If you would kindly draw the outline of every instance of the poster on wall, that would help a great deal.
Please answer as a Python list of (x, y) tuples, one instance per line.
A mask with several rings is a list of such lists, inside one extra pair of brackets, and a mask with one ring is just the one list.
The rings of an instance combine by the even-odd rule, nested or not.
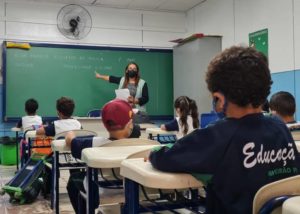
[(268, 58), (268, 29), (263, 29), (258, 31), (250, 33), (249, 34), (249, 45), (250, 47), (254, 47), (257, 50), (261, 52), (267, 56)]

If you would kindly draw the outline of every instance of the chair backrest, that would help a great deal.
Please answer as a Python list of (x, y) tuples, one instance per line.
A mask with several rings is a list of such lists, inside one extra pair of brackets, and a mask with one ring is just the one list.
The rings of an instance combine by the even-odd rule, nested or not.
[(209, 124), (220, 119), (217, 113), (202, 113), (200, 116), (200, 128), (204, 128)]
[(125, 138), (127, 139), (122, 139), (113, 141), (109, 143), (102, 145), (102, 147), (120, 146), (128, 146), (145, 145), (160, 145), (160, 143), (156, 141), (148, 139), (140, 138)]
[(284, 195), (299, 195), (300, 193), (300, 175), (296, 175), (298, 176), (295, 176), (284, 179), (274, 182), (268, 184), (260, 188), (257, 192), (254, 198), (253, 203), (253, 214), (257, 214), (263, 205), (272, 198)]
[(102, 112), (102, 110), (100, 109), (92, 109), (94, 110), (90, 110), (87, 114), (87, 117), (100, 117)]
[(149, 156), (151, 151), (153, 150), (151, 149), (146, 149), (146, 150), (134, 153), (128, 156), (127, 159), (140, 158), (148, 159)]
[(300, 130), (293, 130), (295, 131), (291, 131), (292, 136), (295, 142), (296, 141), (300, 141)]
[[(93, 131), (81, 129), (79, 130), (70, 130), (74, 132), (76, 136), (97, 136), (97, 133)], [(54, 139), (56, 140), (59, 139), (64, 138), (69, 131), (64, 131), (66, 132), (62, 132), (56, 135), (55, 135)]]

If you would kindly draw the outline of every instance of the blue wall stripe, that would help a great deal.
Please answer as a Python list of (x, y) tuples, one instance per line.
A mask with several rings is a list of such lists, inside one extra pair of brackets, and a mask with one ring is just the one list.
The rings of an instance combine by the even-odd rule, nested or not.
[(298, 81), (296, 80), (300, 78), (300, 70), (295, 70), (297, 71), (291, 70), (293, 71), (288, 71), (276, 73), (273, 73), (272, 76), (273, 84), (271, 90), (271, 94), (269, 97), (273, 94), (279, 91), (285, 91), (289, 92), (295, 96), (296, 102), (296, 106), (298, 106), (298, 108), (296, 110), (296, 116), (295, 114), (296, 120), (300, 120), (300, 94), (299, 90), (297, 92), (297, 88), (299, 89), (300, 83), (299, 79)]

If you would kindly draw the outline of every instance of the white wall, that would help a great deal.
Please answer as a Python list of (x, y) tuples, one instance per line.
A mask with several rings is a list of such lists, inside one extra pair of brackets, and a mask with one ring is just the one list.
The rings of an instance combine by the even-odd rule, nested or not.
[(295, 69), (299, 69), (300, 67), (300, 1), (294, 1), (294, 5), (293, 9), (294, 9), (293, 13), (294, 17), (294, 44), (295, 52), (294, 56), (295, 62)]
[(248, 45), (248, 34), (268, 27), (269, 45), (269, 54), (270, 68), (272, 72), (278, 72), (297, 69), (300, 69), (300, 39), (300, 1), (294, 0), (253, 0), (249, 1), (245, 0), (208, 0), (189, 11), (187, 16), (188, 20), (189, 33), (196, 32), (202, 32), (206, 34), (214, 34), (223, 36), (222, 45), (223, 49), (235, 44), (244, 44)]
[(222, 48), (230, 46), (234, 43), (234, 33), (233, 29), (234, 27), (233, 4), (233, 0), (208, 0), (203, 3), (188, 12), (188, 34), (199, 33), (203, 33), (209, 35), (218, 35), (222, 36)]
[(26, 2), (10, 0), (0, 0), (0, 41), (5, 40), (17, 40), (52, 43), (72, 43), (88, 45), (103, 45), (116, 46), (170, 48), (175, 44), (169, 42), (169, 40), (180, 38), (186, 33), (186, 13), (158, 12), (108, 8), (84, 6), (90, 13), (93, 23), (92, 29), (88, 36), (81, 40), (71, 40), (64, 37), (58, 30), (56, 24), (56, 20), (58, 12), (65, 5), (56, 3), (48, 3)]

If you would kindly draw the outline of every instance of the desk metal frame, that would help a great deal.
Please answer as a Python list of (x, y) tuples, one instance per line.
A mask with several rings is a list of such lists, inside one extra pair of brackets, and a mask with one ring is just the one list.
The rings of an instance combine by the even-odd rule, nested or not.
[(54, 151), (53, 157), (52, 178), (52, 187), (51, 202), (51, 206), (52, 210), (54, 208), (56, 214), (59, 214), (59, 186), (60, 170), (72, 169), (77, 168), (77, 169), (84, 168), (85, 168), (85, 164), (83, 163), (68, 163), (60, 164), (59, 162), (59, 158), (60, 154), (69, 153), (67, 152), (61, 153), (58, 151)]
[[(198, 191), (199, 190), (195, 189), (190, 190), (191, 192), (191, 197), (190, 201), (183, 203), (185, 204), (170, 202), (163, 202), (165, 203), (158, 202), (153, 205), (141, 206), (139, 200), (139, 184), (131, 179), (125, 178), (125, 203), (121, 208), (121, 213), (124, 214), (137, 214), (141, 212), (152, 212), (165, 210), (169, 210), (171, 211), (175, 209), (185, 208), (197, 213), (203, 213), (204, 201), (198, 198)], [(197, 207), (201, 207), (200, 211)], [(178, 213), (179, 212), (173, 211), (174, 213)]]

